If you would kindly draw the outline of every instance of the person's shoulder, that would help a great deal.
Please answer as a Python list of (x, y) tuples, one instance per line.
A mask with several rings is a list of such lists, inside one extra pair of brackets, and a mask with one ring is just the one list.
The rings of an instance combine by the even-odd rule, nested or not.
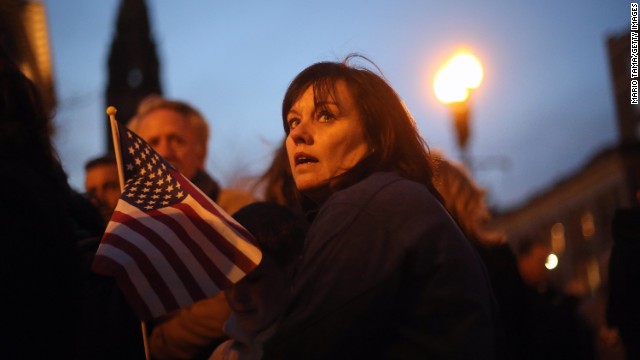
[(254, 202), (258, 199), (250, 193), (245, 191), (240, 190), (231, 188), (225, 188), (220, 191), (217, 201), (217, 204), (227, 212), (231, 215), (241, 208)]
[(366, 203), (368, 207), (395, 205), (404, 206), (411, 206), (432, 204), (438, 202), (425, 185), (408, 179), (401, 176), (394, 172), (378, 172), (373, 174), (356, 184), (336, 194), (334, 202)]

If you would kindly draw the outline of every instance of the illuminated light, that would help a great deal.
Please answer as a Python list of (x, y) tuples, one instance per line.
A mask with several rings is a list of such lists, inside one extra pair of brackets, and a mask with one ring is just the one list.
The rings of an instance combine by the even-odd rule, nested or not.
[(483, 69), (477, 58), (471, 54), (466, 52), (461, 52), (451, 60), (448, 66), (457, 76), (461, 84), (468, 89), (477, 89), (481, 82), (483, 77)]
[(598, 262), (594, 259), (587, 264), (587, 280), (590, 288), (593, 292), (599, 287), (601, 283), (600, 272), (600, 268)]
[(468, 98), (469, 90), (464, 87), (458, 85), (455, 74), (451, 71), (445, 69), (439, 72), (438, 72), (434, 81), (434, 91), (437, 99), (445, 104), (459, 102), (463, 102)]
[(591, 238), (595, 233), (595, 228), (593, 216), (591, 212), (587, 212), (582, 216), (581, 220), (582, 230), (583, 237), (586, 239)]
[(548, 270), (552, 270), (556, 268), (558, 264), (558, 258), (554, 253), (550, 253), (552, 254), (549, 254), (546, 260), (545, 266)]
[(551, 243), (552, 251), (559, 254), (563, 253), (565, 246), (565, 231), (563, 223), (558, 222), (551, 227)]
[(469, 90), (477, 88), (481, 83), (483, 76), (483, 70), (481, 65), (477, 58), (467, 51), (460, 51), (440, 69), (435, 76), (433, 85), (435, 94), (438, 100), (446, 104), (466, 101), (469, 96)]

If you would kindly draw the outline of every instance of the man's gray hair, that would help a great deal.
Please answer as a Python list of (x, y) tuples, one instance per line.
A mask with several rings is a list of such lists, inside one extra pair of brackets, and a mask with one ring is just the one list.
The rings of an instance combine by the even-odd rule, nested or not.
[(186, 117), (190, 125), (194, 130), (197, 139), (204, 148), (207, 148), (209, 133), (209, 127), (205, 119), (200, 112), (190, 105), (181, 101), (169, 100), (158, 95), (150, 95), (141, 101), (138, 107), (136, 115), (130, 119), (127, 125), (132, 131), (137, 132), (139, 128), (142, 119), (151, 112), (160, 109), (167, 109), (172, 110)]

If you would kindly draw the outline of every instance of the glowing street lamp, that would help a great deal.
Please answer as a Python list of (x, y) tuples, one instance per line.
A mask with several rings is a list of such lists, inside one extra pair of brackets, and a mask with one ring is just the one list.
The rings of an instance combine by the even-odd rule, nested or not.
[(447, 105), (452, 109), (454, 117), (454, 125), (456, 130), (457, 142), (461, 152), (462, 159), (466, 166), (470, 169), (470, 164), (467, 155), (467, 142), (470, 134), (469, 125), (469, 106), (471, 90), (478, 88), (483, 78), (483, 70), (481, 65), (477, 58), (468, 51), (462, 50), (455, 54), (437, 73), (434, 79), (433, 87), (435, 94), (439, 101)]

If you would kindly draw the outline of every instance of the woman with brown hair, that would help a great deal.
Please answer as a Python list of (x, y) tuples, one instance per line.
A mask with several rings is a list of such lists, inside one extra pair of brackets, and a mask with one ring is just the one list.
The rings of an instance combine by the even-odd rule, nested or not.
[(292, 299), (283, 315), (278, 332), (267, 345), (264, 358), (310, 359), (397, 358), (463, 358), (486, 359), (494, 357), (494, 311), (488, 281), (480, 260), (444, 208), (432, 182), (432, 161), (410, 115), (397, 94), (382, 77), (365, 68), (351, 65), (356, 56), (350, 56), (343, 62), (321, 62), (306, 68), (291, 83), (284, 97), (282, 112), (288, 158), (294, 181), (312, 221), (306, 240), (302, 258), (293, 281)]

